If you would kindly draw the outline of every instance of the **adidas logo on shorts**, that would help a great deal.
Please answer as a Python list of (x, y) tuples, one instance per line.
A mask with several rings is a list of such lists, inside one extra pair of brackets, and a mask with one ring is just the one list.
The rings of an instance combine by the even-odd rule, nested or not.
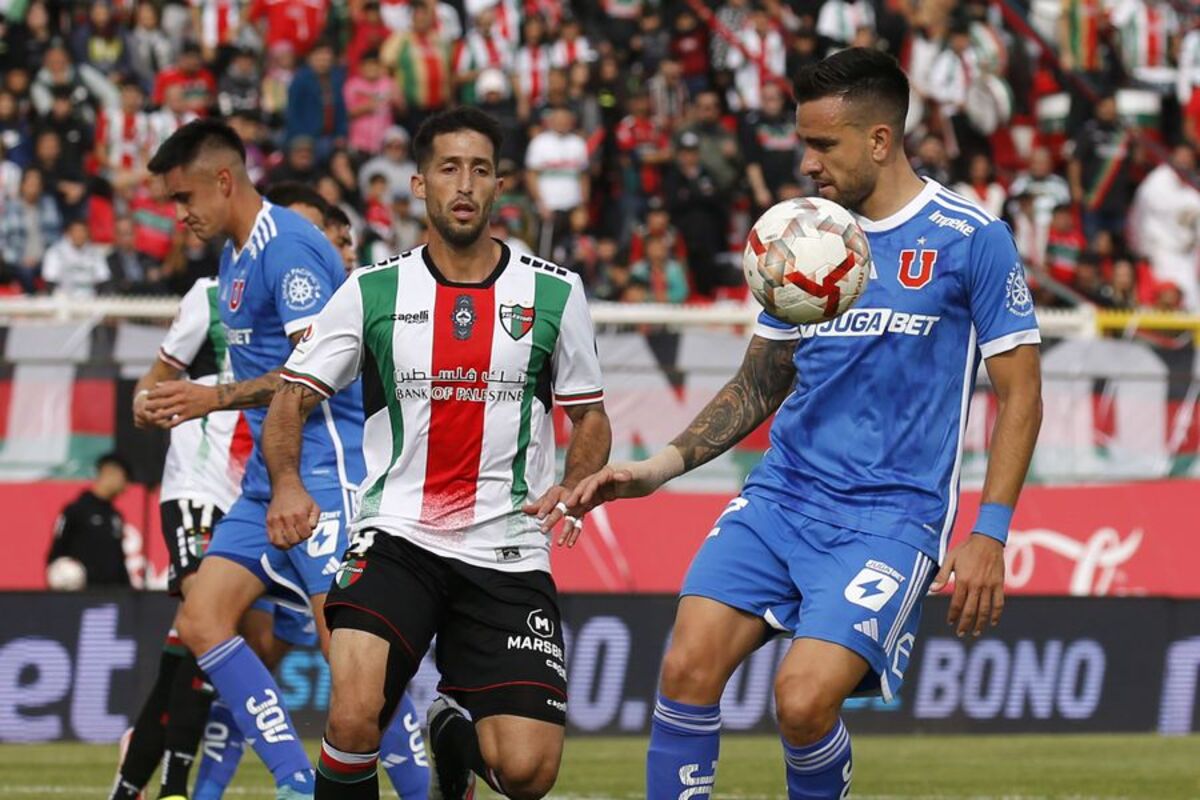
[(877, 642), (878, 642), (878, 623), (876, 618), (870, 618), (870, 619), (856, 623), (852, 626), (855, 630)]

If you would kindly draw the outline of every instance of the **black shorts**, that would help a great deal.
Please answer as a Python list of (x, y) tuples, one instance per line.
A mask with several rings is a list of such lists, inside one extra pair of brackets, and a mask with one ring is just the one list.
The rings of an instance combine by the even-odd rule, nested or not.
[(223, 516), (223, 512), (213, 504), (206, 504), (190, 500), (167, 500), (160, 504), (162, 531), (170, 561), (168, 576), (168, 593), (180, 597), (182, 579), (196, 571), (211, 539), (217, 521)]
[(556, 588), (550, 575), (544, 571), (506, 572), (474, 566), (434, 554), (398, 537), (377, 530), (365, 554), (347, 553), (324, 605), (329, 629), (346, 628), (366, 631), (386, 639), (393, 645), (389, 665), (390, 703), (411, 679), (436, 635), (435, 660), (442, 678), (438, 690), (453, 697), (477, 719), (502, 713), (565, 725), (566, 696), (566, 664)]

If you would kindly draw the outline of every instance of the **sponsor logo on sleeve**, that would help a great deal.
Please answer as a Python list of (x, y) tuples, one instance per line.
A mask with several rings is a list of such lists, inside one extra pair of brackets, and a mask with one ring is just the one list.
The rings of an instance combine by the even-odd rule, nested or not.
[(1031, 293), (1026, 282), (1024, 268), (1021, 263), (1017, 261), (1012, 268), (1006, 280), (1005, 299), (1006, 308), (1014, 315), (1020, 317), (1026, 317), (1034, 312), (1034, 304)]
[(282, 284), (283, 296), (287, 307), (295, 311), (306, 311), (315, 307), (321, 296), (320, 284), (313, 272), (306, 267), (296, 267), (291, 269), (285, 274)]

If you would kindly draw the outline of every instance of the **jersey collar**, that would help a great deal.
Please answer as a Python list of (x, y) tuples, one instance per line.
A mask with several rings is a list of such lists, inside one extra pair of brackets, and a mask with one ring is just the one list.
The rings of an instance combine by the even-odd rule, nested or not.
[(898, 211), (881, 220), (871, 220), (856, 214), (856, 219), (864, 232), (877, 233), (888, 231), (898, 227), (916, 216), (933, 198), (943, 188), (938, 182), (925, 178), (925, 186), (922, 191)]
[(422, 258), (428, 270), (437, 283), (451, 287), (464, 288), (485, 289), (491, 287), (505, 270), (509, 262), (511, 253), (509, 247), (502, 241), (494, 239), (501, 247), (501, 253), (496, 266), (490, 274), (483, 281), (475, 283), (471, 282), (457, 282), (447, 279), (435, 264), (426, 246), (422, 246), (421, 251)]
[[(246, 245), (251, 242), (256, 231), (265, 224), (264, 219), (270, 212), (272, 205), (266, 198), (262, 198), (262, 205), (255, 217), (255, 221), (243, 245), (240, 249), (235, 246), (232, 249), (232, 262), (236, 262), (245, 249)], [(230, 243), (232, 247), (232, 237)]]

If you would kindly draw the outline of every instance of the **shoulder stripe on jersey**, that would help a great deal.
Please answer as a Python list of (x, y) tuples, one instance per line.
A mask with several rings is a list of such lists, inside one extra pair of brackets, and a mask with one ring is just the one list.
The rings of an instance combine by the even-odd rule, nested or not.
[(179, 370), (186, 370), (189, 366), (180, 360), (172, 356), (160, 347), (158, 354), (160, 359), (167, 363), (169, 365)]
[(571, 272), (565, 268), (552, 263), (531, 257), (527, 255), (523, 255), (518, 259), (521, 263), (548, 274), (561, 278), (565, 280), (569, 280)]
[(280, 373), (281, 378), (286, 381), (300, 384), (310, 388), (327, 398), (335, 394), (333, 389), (315, 377), (307, 374), (283, 368)]
[(964, 201), (957, 202), (943, 193), (940, 193), (933, 198), (934, 202), (949, 210), (972, 217), (984, 227), (997, 219), (982, 209), (969, 205), (964, 205), (969, 201)]
[(991, 221), (998, 219), (977, 202), (969, 199), (964, 196), (944, 187), (937, 193), (947, 202), (982, 215)]
[(264, 217), (266, 228), (266, 240), (268, 241), (278, 234), (277, 224), (269, 212)]

